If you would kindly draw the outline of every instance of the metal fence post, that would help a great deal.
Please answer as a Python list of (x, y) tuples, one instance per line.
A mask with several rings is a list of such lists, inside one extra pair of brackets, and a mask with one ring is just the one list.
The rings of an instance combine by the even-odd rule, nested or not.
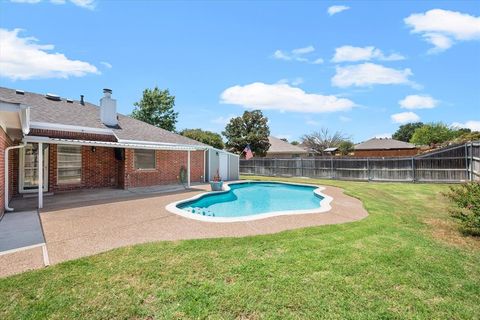
[(275, 177), (277, 174), (277, 160), (278, 159), (274, 158), (274, 162), (273, 173)]

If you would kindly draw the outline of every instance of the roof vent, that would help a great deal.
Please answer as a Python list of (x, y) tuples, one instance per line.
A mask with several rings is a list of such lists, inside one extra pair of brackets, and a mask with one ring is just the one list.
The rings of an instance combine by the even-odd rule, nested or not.
[(46, 96), (47, 99), (54, 101), (61, 101), (61, 98), (57, 95), (49, 93), (47, 93)]
[(85, 105), (84, 99), (84, 95), (80, 95), (80, 103), (81, 105)]
[(67, 103), (73, 103), (73, 100), (68, 98), (66, 100)]
[(26, 93), (24, 92), (26, 91), (17, 89), (16, 92), (16, 94), (23, 95)]

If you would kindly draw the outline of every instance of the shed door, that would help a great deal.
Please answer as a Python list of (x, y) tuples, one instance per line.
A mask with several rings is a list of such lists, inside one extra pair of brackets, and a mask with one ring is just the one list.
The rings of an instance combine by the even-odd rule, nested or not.
[(220, 177), (224, 180), (228, 180), (228, 155), (223, 153), (220, 153), (219, 156), (219, 171)]

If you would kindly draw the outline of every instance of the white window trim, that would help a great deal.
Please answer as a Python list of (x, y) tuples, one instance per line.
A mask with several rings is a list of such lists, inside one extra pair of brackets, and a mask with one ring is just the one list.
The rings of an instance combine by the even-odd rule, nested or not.
[[(24, 180), (25, 158), (25, 148), (21, 148), (19, 151), (19, 180), (18, 189), (19, 193), (37, 193), (39, 189), (30, 189), (24, 190)], [(44, 166), (43, 175), (44, 173), (43, 182), (44, 186), (42, 187), (43, 191), (48, 191), (49, 177), (49, 148), (48, 145), (44, 151), (45, 152), (43, 162), (44, 162)]]
[[(74, 186), (75, 185), (81, 185), (82, 181), (83, 165), (83, 159), (82, 146), (79, 146), (81, 158), (81, 163), (80, 167), (81, 171), (80, 176), (80, 180), (77, 182), (68, 182), (60, 181), (59, 176), (60, 167), (59, 164), (59, 157), (60, 151), (59, 153), (59, 148), (64, 145), (58, 143), (57, 148), (57, 157), (56, 161), (57, 165), (56, 182), (57, 185), (61, 186), (70, 185)], [(65, 145), (66, 146), (71, 146), (69, 145)]]

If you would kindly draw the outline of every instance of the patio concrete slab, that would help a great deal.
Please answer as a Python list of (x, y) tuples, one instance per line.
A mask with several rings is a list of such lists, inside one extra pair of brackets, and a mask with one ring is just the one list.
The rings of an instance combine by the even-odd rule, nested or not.
[(361, 202), (357, 199), (345, 195), (342, 189), (328, 186), (323, 192), (333, 197), (332, 208), (329, 212), (324, 213), (278, 216), (259, 220), (244, 222), (220, 223), (199, 221), (182, 217), (169, 212), (165, 209), (166, 205), (172, 202), (189, 198), (207, 190), (208, 186), (204, 185), (188, 191), (176, 192), (146, 197), (123, 199), (117, 202), (101, 203), (94, 202), (83, 203), (81, 207), (46, 211), (41, 214), (51, 264), (94, 254), (116, 248), (141, 243), (164, 240), (175, 240), (222, 237), (239, 237), (253, 235), (273, 233), (291, 229), (330, 224), (344, 223), (362, 219), (368, 215)]
[[(190, 239), (225, 237), (239, 237), (280, 232), (285, 230), (330, 224), (346, 223), (362, 219), (369, 216), (360, 200), (345, 195), (342, 189), (327, 186), (323, 192), (333, 198), (331, 211), (320, 213), (278, 216), (252, 221), (224, 223), (206, 222), (190, 219), (171, 213), (164, 208), (172, 202), (186, 199), (208, 190), (209, 185), (200, 185), (192, 189), (179, 191), (169, 190), (138, 190), (126, 193), (121, 190), (101, 190), (98, 195), (91, 189), (89, 198), (85, 192), (80, 192), (82, 202), (76, 199), (78, 192), (61, 195), (58, 203), (53, 202), (58, 195), (53, 196), (51, 202), (41, 211), (40, 215), (51, 264), (104, 252), (115, 248), (142, 243), (165, 240), (170, 241)], [(42, 267), (40, 250), (9, 257), (5, 263), (11, 267), (6, 267), (8, 274), (25, 270)], [(14, 263), (15, 257), (18, 261), (18, 269)], [(7, 273), (0, 269), (0, 276)]]
[(6, 213), (0, 222), (0, 254), (2, 252), (44, 243), (44, 239), (39, 217), (37, 211), (27, 211), (25, 212)]

